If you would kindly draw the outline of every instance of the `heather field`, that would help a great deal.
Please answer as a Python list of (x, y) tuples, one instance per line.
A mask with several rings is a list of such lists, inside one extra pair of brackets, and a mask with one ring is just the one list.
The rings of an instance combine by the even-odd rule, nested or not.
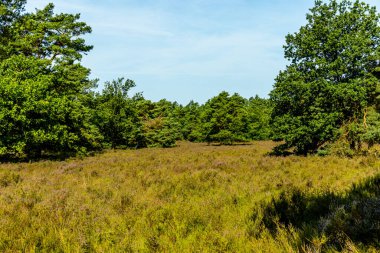
[(347, 238), (340, 242), (341, 248), (329, 245), (329, 239), (324, 236), (302, 232), (302, 227), (277, 225), (274, 230), (263, 217), (272, 202), (280, 198), (281, 193), (299, 189), (306, 196), (321, 196), (329, 191), (344, 197), (355, 183), (362, 182), (380, 172), (380, 161), (374, 157), (342, 158), (332, 156), (326, 157), (271, 157), (266, 155), (273, 146), (273, 142), (255, 142), (248, 145), (226, 146), (212, 146), (182, 142), (176, 148), (108, 151), (93, 157), (63, 161), (44, 161), (32, 163), (0, 164), (0, 252), (311, 252), (340, 250), (350, 252), (375, 251), (376, 244), (355, 243)]

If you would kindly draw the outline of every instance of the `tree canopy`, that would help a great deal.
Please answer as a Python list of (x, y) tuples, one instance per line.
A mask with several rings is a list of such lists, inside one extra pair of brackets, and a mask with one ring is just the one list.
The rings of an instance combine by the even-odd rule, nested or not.
[(201, 132), (207, 142), (218, 142), (224, 144), (231, 144), (236, 141), (244, 141), (248, 140), (248, 136), (250, 124), (246, 103), (247, 101), (238, 94), (234, 94), (231, 96), (226, 92), (221, 92), (219, 95), (211, 99), (205, 104), (201, 114)]
[(82, 55), (91, 50), (92, 46), (87, 46), (81, 36), (91, 32), (91, 28), (84, 23), (79, 21), (79, 15), (63, 14), (53, 14), (54, 5), (50, 4), (34, 13), (24, 13), (25, 1), (10, 1), (1, 2), (1, 11), (5, 14), (0, 21), (2, 26), (0, 32), (5, 35), (1, 41), (0, 62), (0, 155), (4, 155), (17, 157), (26, 156), (41, 157), (42, 153), (51, 154), (57, 154), (84, 153), (88, 150), (99, 148), (101, 137), (97, 129), (90, 121), (91, 117), (89, 109), (83, 105), (81, 98), (84, 96), (85, 90), (91, 86), (89, 78), (90, 70), (80, 64)]
[(274, 136), (285, 141), (281, 148), (294, 148), (297, 153), (304, 154), (315, 151), (326, 143), (338, 139), (341, 134), (340, 128), (344, 125), (363, 120), (367, 107), (374, 105), (376, 98), (376, 90), (379, 86), (379, 78), (375, 73), (378, 69), (380, 58), (380, 37), (379, 16), (375, 8), (358, 1), (353, 2), (332, 0), (328, 2), (317, 0), (307, 16), (307, 24), (301, 27), (297, 33), (286, 35), (285, 56), (290, 62), (286, 69), (279, 74), (270, 96), (274, 106), (272, 117)]

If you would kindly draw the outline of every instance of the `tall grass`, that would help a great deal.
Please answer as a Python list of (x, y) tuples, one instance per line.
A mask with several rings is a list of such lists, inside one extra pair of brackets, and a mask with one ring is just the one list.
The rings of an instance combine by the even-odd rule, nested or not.
[[(334, 157), (271, 157), (266, 155), (275, 144), (268, 142), (256, 142), (251, 145), (233, 146), (209, 146), (202, 144), (180, 143), (179, 147), (171, 149), (154, 149), (111, 151), (92, 157), (62, 161), (45, 161), (33, 163), (0, 164), (0, 252), (200, 252), (316, 252), (324, 242), (323, 236), (311, 238), (311, 243), (301, 237), (305, 234), (295, 224), (279, 225), (276, 231), (268, 229), (257, 217), (265, 215), (265, 203), (270, 204), (273, 198), (280, 198), (282, 192), (296, 188), (307, 194), (330, 192), (345, 194), (353, 184), (380, 173), (380, 161), (372, 157), (361, 157), (353, 159)], [(363, 249), (361, 245), (347, 240), (342, 249)]]

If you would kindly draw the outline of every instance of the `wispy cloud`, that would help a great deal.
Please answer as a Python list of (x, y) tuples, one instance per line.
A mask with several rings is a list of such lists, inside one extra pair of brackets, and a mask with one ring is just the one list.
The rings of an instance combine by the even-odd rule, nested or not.
[[(93, 26), (93, 33), (86, 37), (87, 41), (95, 46), (94, 51), (84, 58), (84, 64), (92, 69), (93, 77), (100, 77), (102, 81), (121, 76), (135, 79), (139, 89), (150, 99), (168, 98), (184, 103), (192, 99), (204, 101), (223, 89), (233, 92), (240, 92), (243, 96), (266, 95), (270, 91), (276, 75), (287, 63), (283, 58), (283, 48), (286, 33), (297, 31), (299, 27), (305, 23), (305, 15), (309, 8), (313, 6), (314, 0), (296, 0), (292, 1), (282, 0), (258, 1), (236, 0), (191, 0), (187, 1), (167, 0), (54, 0), (57, 12), (81, 13), (82, 20)], [(50, 0), (28, 0), (28, 9), (41, 8)], [(370, 0), (367, 2), (380, 6), (377, 0)]]

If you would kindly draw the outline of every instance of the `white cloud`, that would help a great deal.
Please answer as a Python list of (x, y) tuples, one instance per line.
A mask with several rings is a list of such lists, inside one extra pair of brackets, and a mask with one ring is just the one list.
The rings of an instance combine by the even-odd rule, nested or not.
[[(93, 51), (84, 58), (84, 64), (92, 69), (93, 77), (99, 77), (104, 81), (120, 76), (136, 79), (138, 86), (153, 98), (172, 97), (182, 102), (191, 98), (209, 97), (222, 89), (233, 89), (238, 92), (245, 92), (244, 96), (259, 94), (264, 95), (268, 93), (275, 77), (280, 69), (284, 68), (285, 64), (282, 47), (286, 33), (296, 31), (301, 24), (305, 23), (305, 15), (307, 8), (312, 6), (313, 0), (298, 0), (291, 3), (283, 0), (274, 0), (269, 3), (240, 0), (233, 1), (223, 0), (197, 0), (187, 1), (165, 0), (146, 0), (142, 1), (126, 0), (94, 1), (84, 0), (55, 0), (56, 12), (81, 13), (82, 20), (89, 24), (93, 29), (93, 33), (85, 38), (95, 46)], [(29, 0), (27, 9), (41, 8), (53, 0)], [(302, 6), (298, 11), (290, 12), (297, 4)], [(277, 5), (281, 3), (287, 9), (281, 9)]]

